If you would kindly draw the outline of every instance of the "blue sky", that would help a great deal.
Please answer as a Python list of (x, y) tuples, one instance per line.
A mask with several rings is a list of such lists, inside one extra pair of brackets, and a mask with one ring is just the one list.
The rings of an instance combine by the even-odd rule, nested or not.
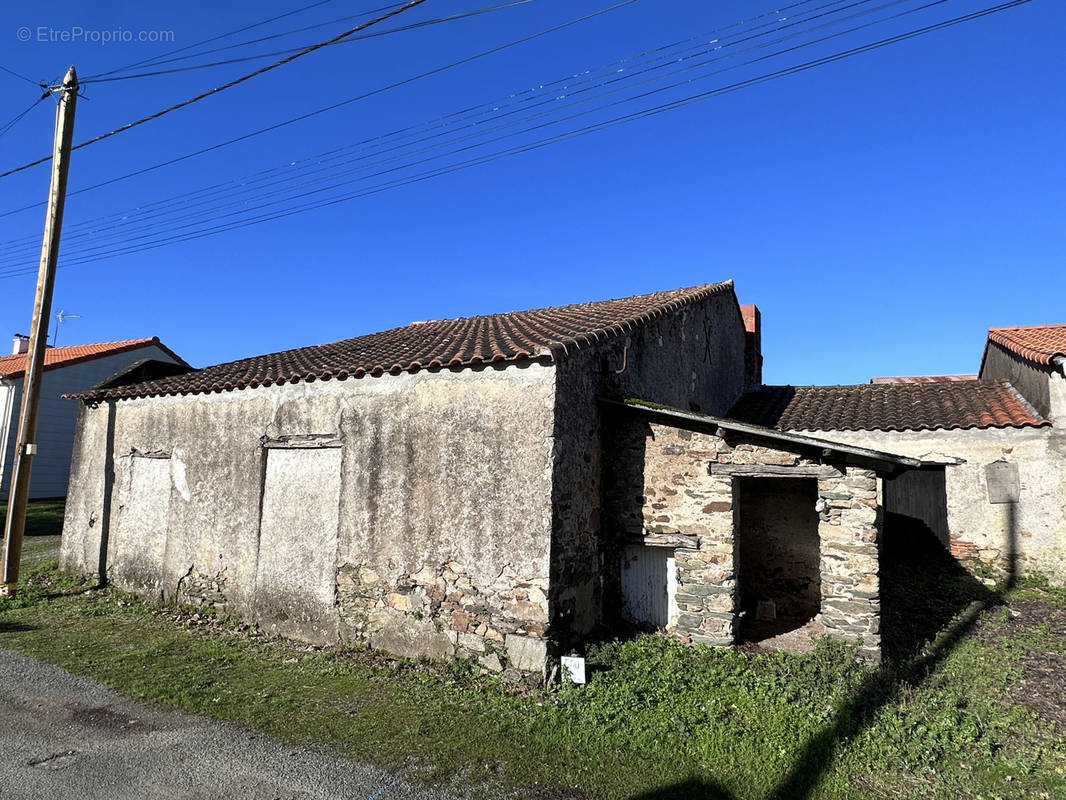
[[(435, 119), (673, 42), (690, 39), (775, 9), (773, 2), (638, 0), (622, 8), (477, 61), (181, 164), (70, 197), (53, 309), (82, 315), (63, 324), (59, 344), (156, 335), (196, 366), (342, 338), (410, 322), (614, 297), (733, 278), (741, 301), (758, 303), (764, 315), (765, 380), (770, 383), (852, 383), (877, 375), (976, 371), (988, 326), (1065, 322), (1066, 180), (1063, 154), (1066, 4), (1043, 0), (845, 60), (562, 143), (343, 203), (213, 236), (64, 268), (92, 243), (87, 221), (157, 203), (160, 235), (189, 192), (217, 184), (219, 202), (256, 194), (229, 181), (270, 169), (296, 170), (311, 156)], [(259, 78), (74, 154), (69, 189), (73, 191), (368, 91), (611, 5), (610, 0), (534, 0), (514, 8), (325, 49)], [(59, 1), (46, 11), (7, 5), (0, 13), (0, 65), (37, 80), (54, 79), (73, 63), (83, 77), (107, 71), (310, 4), (310, 0), (167, 4)], [(269, 60), (84, 86), (74, 140), (82, 141), (247, 72)], [(761, 63), (735, 66), (774, 47), (721, 62), (734, 70), (579, 120), (576, 125), (707, 90), (993, 5), (994, 1), (947, 0), (936, 7)], [(44, 101), (0, 139), (0, 171), (37, 158), (50, 150), (54, 103)], [(385, 0), (334, 1), (202, 48), (217, 47), (367, 11)], [(0, 273), (38, 247), (43, 209), (0, 217), (0, 243), (28, 240), (0, 251)], [(0, 277), (0, 319), (10, 332), (27, 330), (34, 276)], [(0, 214), (45, 198), (49, 168), (40, 166), (0, 180)], [(84, 31), (173, 31), (171, 44), (47, 40), (79, 27)], [(339, 22), (304, 33), (179, 64), (287, 48), (327, 38), (354, 23)], [(40, 92), (28, 83), (0, 72), (0, 123), (26, 109)], [(490, 0), (430, 0), (386, 27), (491, 5)], [(886, 6), (851, 25), (918, 7), (920, 2), (878, 0), (841, 15)], [(785, 24), (828, 0), (747, 24)]]

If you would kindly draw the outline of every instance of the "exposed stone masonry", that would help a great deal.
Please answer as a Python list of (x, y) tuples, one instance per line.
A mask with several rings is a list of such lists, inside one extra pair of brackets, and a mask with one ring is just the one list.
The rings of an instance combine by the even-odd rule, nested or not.
[(762, 441), (724, 432), (720, 434), (688, 430), (628, 415), (617, 423), (613, 459), (618, 465), (606, 498), (619, 542), (673, 545), (677, 571), (677, 619), (672, 632), (686, 641), (726, 647), (736, 642), (738, 618), (737, 535), (739, 529), (738, 478), (764, 475), (817, 479), (822, 603), (817, 621), (825, 633), (835, 638), (860, 642), (863, 657), (876, 661), (880, 647), (878, 557), (881, 522), (879, 477), (871, 470), (814, 460), (782, 446), (767, 447)]
[(185, 576), (179, 581), (176, 596), (177, 601), (184, 604), (198, 606), (210, 606), (216, 608), (224, 608), (228, 605), (225, 592), (226, 576), (226, 569), (222, 568), (213, 574), (208, 574), (198, 571), (194, 565)]
[(543, 672), (546, 657), (547, 609), (547, 578), (523, 577), (507, 566), (490, 585), (475, 586), (465, 566), (453, 560), (440, 565), (428, 565), (390, 581), (366, 565), (346, 564), (337, 571), (337, 599), (340, 613), (342, 637), (366, 642), (374, 647), (410, 657), (476, 657), (485, 671), (502, 672), (508, 667), (525, 672)]

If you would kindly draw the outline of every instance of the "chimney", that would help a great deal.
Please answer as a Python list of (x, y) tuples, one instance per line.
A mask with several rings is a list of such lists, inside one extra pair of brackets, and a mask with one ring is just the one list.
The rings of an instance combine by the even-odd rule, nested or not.
[(762, 368), (763, 360), (761, 350), (761, 314), (756, 305), (742, 305), (740, 307), (745, 329), (745, 352), (744, 359), (745, 365), (744, 385), (746, 391), (762, 387)]
[(21, 334), (14, 334), (12, 350), (12, 355), (24, 354), (28, 352), (29, 340), (30, 336)]

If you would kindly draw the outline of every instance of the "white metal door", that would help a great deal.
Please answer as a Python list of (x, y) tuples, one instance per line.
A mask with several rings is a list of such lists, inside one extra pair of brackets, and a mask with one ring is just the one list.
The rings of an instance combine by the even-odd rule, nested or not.
[(627, 545), (623, 552), (621, 581), (623, 603), (622, 614), (625, 619), (638, 623), (650, 623), (662, 629), (676, 624), (676, 566), (673, 551), (667, 548), (638, 545)]

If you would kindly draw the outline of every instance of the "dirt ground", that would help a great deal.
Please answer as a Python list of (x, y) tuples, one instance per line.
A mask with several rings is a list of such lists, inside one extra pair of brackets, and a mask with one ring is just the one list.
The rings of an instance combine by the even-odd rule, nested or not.
[[(1040, 651), (1031, 649), (1023, 656), (1024, 670), (1023, 678), (1014, 689), (1017, 699), (1036, 714), (1056, 724), (1066, 735), (1066, 654), (1048, 648)], [(1066, 609), (1037, 598), (1026, 598), (1010, 602), (1011, 618), (1009, 624), (1013, 632), (1022, 633), (1031, 631), (1046, 635), (1049, 642), (1066, 642)]]

